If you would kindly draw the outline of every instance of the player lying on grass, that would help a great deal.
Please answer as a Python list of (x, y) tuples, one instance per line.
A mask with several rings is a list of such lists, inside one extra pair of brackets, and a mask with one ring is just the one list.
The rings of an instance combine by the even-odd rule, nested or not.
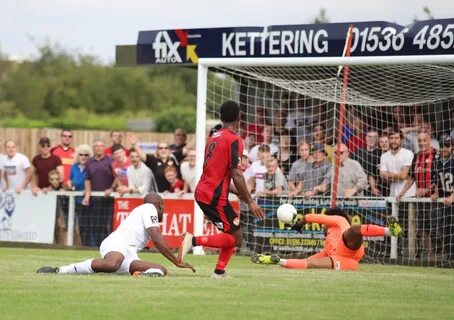
[(137, 276), (164, 276), (167, 272), (166, 268), (158, 264), (141, 260), (137, 253), (143, 249), (148, 241), (152, 240), (159, 252), (178, 267), (183, 268), (189, 268), (194, 272), (196, 271), (190, 264), (178, 261), (168, 246), (160, 231), (159, 223), (162, 219), (163, 211), (163, 205), (162, 198), (155, 193), (150, 193), (145, 196), (143, 204), (134, 209), (131, 213), (120, 225), (117, 230), (112, 233), (101, 243), (100, 252), (102, 259), (91, 259), (77, 263), (59, 267), (53, 267), (45, 266), (37, 270), (38, 273), (79, 274), (88, 274), (101, 272), (123, 274), (131, 274)]
[(363, 237), (396, 236), (400, 236), (401, 232), (401, 228), (396, 219), (391, 216), (388, 220), (389, 227), (383, 227), (369, 224), (361, 225), (351, 225), (350, 217), (340, 208), (331, 208), (326, 211), (325, 215), (317, 214), (307, 214), (291, 228), (300, 232), (306, 223), (318, 223), (324, 225), (326, 235), (325, 246), (321, 251), (305, 259), (282, 259), (275, 255), (269, 255), (255, 254), (250, 258), (254, 263), (267, 264), (278, 264), (286, 268), (304, 269), (313, 268), (318, 268), (344, 270), (356, 270), (358, 263), (362, 258), (364, 254)]

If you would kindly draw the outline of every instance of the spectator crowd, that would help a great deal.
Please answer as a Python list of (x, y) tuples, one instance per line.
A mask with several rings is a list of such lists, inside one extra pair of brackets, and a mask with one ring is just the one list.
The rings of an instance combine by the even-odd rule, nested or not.
[[(347, 110), (341, 141), (337, 144), (327, 133), (327, 121), (324, 113), (315, 113), (303, 103), (298, 103), (292, 111), (279, 110), (271, 117), (263, 107), (255, 107), (254, 118), (242, 121), (239, 134), (244, 141), (244, 151), (240, 163), (249, 191), (258, 197), (280, 195), (311, 197), (336, 193), (338, 197), (371, 196), (391, 196), (399, 200), (405, 197), (445, 197), (444, 218), (452, 229), (452, 204), (454, 200), (454, 175), (453, 144), (454, 132), (442, 132), (437, 136), (431, 123), (415, 108), (411, 115), (404, 114), (403, 107), (393, 107), (393, 120), (380, 128), (369, 123), (352, 107)], [(84, 196), (76, 198), (76, 210), (81, 243), (88, 245), (97, 245), (111, 232), (113, 203), (111, 197), (91, 197), (92, 192), (102, 192), (107, 196), (114, 192), (121, 194), (144, 194), (150, 191), (180, 195), (194, 191), (196, 180), (195, 169), (196, 151), (193, 145), (188, 145), (186, 131), (180, 128), (174, 132), (174, 144), (158, 143), (155, 155), (147, 153), (141, 148), (137, 135), (128, 132), (127, 139), (132, 148), (127, 150), (122, 143), (123, 137), (120, 131), (112, 131), (110, 135), (111, 144), (107, 147), (104, 140), (96, 139), (89, 145), (72, 146), (72, 131), (65, 129), (61, 131), (59, 144), (53, 147), (48, 137), (39, 138), (39, 152), (31, 161), (23, 154), (17, 152), (15, 142), (11, 140), (4, 142), (5, 154), (0, 156), (0, 184), (3, 191), (12, 190), (18, 193), (29, 188), (34, 195), (55, 190), (67, 190), (84, 191)], [(426, 222), (434, 220), (428, 216), (421, 220), (424, 224), (419, 229), (422, 237), (430, 238)], [(338, 179), (335, 186), (331, 186), (337, 155), (339, 159)], [(442, 233), (452, 235), (454, 230), (448, 229)], [(428, 251), (430, 255), (432, 244), (427, 240)], [(65, 218), (62, 213), (61, 224), (64, 230)], [(67, 204), (61, 203), (63, 214)], [(431, 212), (430, 208), (423, 208), (425, 212)], [(442, 241), (453, 243), (450, 238)], [(96, 214), (90, 214), (90, 210), (96, 210)], [(219, 129), (218, 125), (211, 132)]]

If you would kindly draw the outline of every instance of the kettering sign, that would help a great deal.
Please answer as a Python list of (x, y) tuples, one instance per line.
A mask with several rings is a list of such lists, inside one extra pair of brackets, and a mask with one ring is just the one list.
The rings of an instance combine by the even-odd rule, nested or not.
[(423, 55), (446, 54), (454, 54), (454, 19), (441, 19), (437, 20), (419, 21), (406, 27), (397, 24), (385, 22), (370, 22), (305, 25), (284, 25), (264, 27), (245, 27), (202, 29), (185, 29), (146, 31), (140, 31), (137, 45), (127, 46), (116, 46), (116, 65), (175, 64), (196, 64), (199, 58), (266, 57), (342, 57), (349, 25), (353, 27), (352, 31), (353, 35), (351, 51), (351, 56)]

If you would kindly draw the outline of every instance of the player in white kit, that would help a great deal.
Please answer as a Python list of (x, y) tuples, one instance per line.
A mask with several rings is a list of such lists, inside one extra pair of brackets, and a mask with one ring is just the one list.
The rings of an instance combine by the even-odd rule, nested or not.
[(195, 273), (195, 269), (189, 264), (184, 262), (179, 262), (171, 251), (161, 233), (159, 223), (162, 219), (163, 211), (163, 204), (162, 199), (157, 193), (148, 193), (144, 199), (144, 203), (133, 210), (129, 216), (124, 220), (116, 230), (112, 233), (101, 243), (100, 252), (102, 259), (90, 259), (77, 263), (59, 267), (54, 267), (44, 266), (37, 270), (38, 273), (77, 274), (88, 274), (102, 272), (109, 273), (126, 274), (148, 276), (164, 276), (167, 272), (166, 268), (158, 264), (141, 260), (137, 253), (145, 247), (146, 243), (150, 240), (154, 243), (159, 252), (178, 267), (183, 268), (189, 268)]

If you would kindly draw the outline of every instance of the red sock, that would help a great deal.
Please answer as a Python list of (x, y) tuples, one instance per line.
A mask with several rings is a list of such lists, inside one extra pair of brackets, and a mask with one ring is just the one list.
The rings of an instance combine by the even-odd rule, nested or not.
[(235, 247), (232, 247), (228, 248), (222, 248), (220, 252), (218, 260), (216, 265), (216, 269), (219, 270), (225, 270), (235, 250)]
[(285, 259), (285, 264), (281, 265), (286, 268), (301, 269), (307, 269), (307, 260), (305, 259)]
[(361, 234), (364, 236), (385, 236), (386, 234), (386, 228), (380, 226), (368, 224), (366, 225), (361, 225)]
[(235, 239), (233, 235), (226, 233), (221, 233), (216, 235), (208, 236), (203, 236), (195, 237), (195, 242), (197, 246), (201, 246), (200, 245), (209, 247), (218, 248), (231, 248), (235, 246)]

